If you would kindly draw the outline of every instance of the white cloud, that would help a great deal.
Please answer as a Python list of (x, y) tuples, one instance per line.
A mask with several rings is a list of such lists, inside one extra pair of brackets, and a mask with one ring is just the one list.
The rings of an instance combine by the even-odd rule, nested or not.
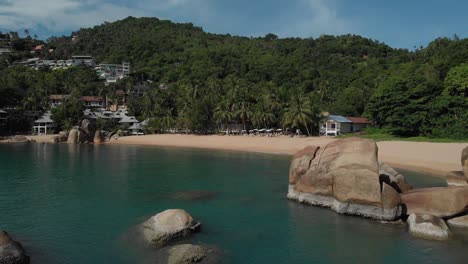
[(288, 28), (282, 29), (280, 35), (285, 36), (300, 36), (304, 37), (317, 36), (323, 34), (345, 34), (353, 31), (353, 25), (352, 21), (349, 21), (338, 15), (336, 1), (330, 0), (299, 0), (302, 7), (304, 8), (301, 15), (293, 18), (287, 24)]
[(205, 0), (145, 0), (141, 1), (123, 0), (44, 0), (40, 1), (36, 0), (0, 0), (0, 28), (15, 30), (19, 30), (27, 28), (35, 28), (40, 26), (50, 32), (62, 32), (68, 30), (75, 30), (81, 27), (86, 27), (95, 25), (106, 21), (110, 22), (130, 16), (163, 16), (164, 12), (168, 12), (172, 10), (178, 12), (198, 5)]

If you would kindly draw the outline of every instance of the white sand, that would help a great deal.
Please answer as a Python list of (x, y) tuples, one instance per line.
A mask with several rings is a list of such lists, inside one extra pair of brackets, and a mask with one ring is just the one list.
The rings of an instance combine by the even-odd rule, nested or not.
[[(231, 136), (219, 136), (215, 135), (209, 136), (181, 135), (148, 135), (142, 136), (122, 137), (110, 144), (122, 144), (158, 146), (183, 147), (228, 150), (291, 155), (298, 150), (308, 145), (318, 145), (322, 146), (334, 140), (333, 138), (320, 137), (298, 138), (291, 138), (284, 136), (271, 138), (267, 137)], [(431, 174), (437, 176), (444, 176), (448, 171), (461, 170), (461, 164), (460, 159), (462, 149), (468, 145), (467, 143), (439, 143), (417, 142), (389, 141), (377, 142), (379, 149), (379, 160), (397, 168), (413, 170)]]

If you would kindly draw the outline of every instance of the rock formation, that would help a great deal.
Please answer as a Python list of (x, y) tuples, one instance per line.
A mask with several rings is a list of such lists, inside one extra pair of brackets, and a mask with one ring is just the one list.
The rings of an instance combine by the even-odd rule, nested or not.
[(79, 132), (78, 128), (74, 128), (70, 130), (67, 141), (68, 144), (77, 144), (78, 142), (79, 136)]
[(402, 194), (401, 195), (401, 199), (406, 207), (408, 215), (413, 214), (427, 214), (443, 218), (454, 216), (465, 211), (468, 205), (468, 187), (438, 187), (434, 188), (418, 189)]
[(104, 141), (102, 136), (101, 131), (97, 130), (96, 131), (94, 135), (94, 140), (92, 141), (96, 144), (100, 144), (104, 142), (102, 141)]
[(462, 171), (454, 171), (450, 172), (446, 175), (447, 185), (450, 186), (468, 186), (468, 147), (465, 147), (462, 151), (461, 155), (461, 159)]
[(468, 215), (463, 215), (465, 216), (462, 216), (454, 218), (448, 220), (447, 223), (450, 226), (459, 227), (468, 228)]
[(8, 233), (4, 231), (0, 231), (0, 264), (30, 264), (30, 258), (26, 254), (25, 250), (19, 242), (15, 241), (10, 237)]
[[(315, 146), (309, 146), (295, 154), (292, 160), (290, 168), (288, 198), (309, 204), (329, 207), (339, 213), (359, 215), (380, 220), (397, 220), (401, 214), (401, 200), (398, 192), (408, 188), (401, 176), (393, 175), (386, 177), (379, 177), (382, 170), (379, 166), (377, 155), (378, 149), (374, 141), (358, 138), (347, 138), (335, 141), (323, 147)], [(403, 186), (396, 190), (393, 186), (399, 183)]]
[(409, 191), (412, 190), (412, 186), (407, 183), (405, 177), (391, 167), (384, 163), (380, 163), (379, 166), (379, 174), (381, 178), (381, 180), (392, 186), (392, 187), (400, 193), (404, 193)]
[(183, 237), (189, 236), (193, 233), (199, 231), (201, 224), (193, 219), (185, 210), (179, 209), (171, 209), (160, 213), (152, 217), (142, 224), (141, 231), (143, 237), (145, 241), (158, 246), (163, 246), (172, 240)]
[(32, 140), (28, 140), (24, 135), (16, 135), (12, 137), (7, 141), (10, 143), (30, 143), (31, 141)]
[(408, 219), (409, 231), (414, 236), (426, 239), (439, 240), (447, 240), (450, 236), (450, 232), (445, 222), (441, 219), (437, 217), (432, 215), (420, 214), (411, 214)]

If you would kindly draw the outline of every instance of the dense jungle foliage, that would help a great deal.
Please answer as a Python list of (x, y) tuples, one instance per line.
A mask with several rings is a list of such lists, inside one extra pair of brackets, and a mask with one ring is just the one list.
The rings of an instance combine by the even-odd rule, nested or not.
[(140, 119), (152, 118), (151, 126), (158, 132), (172, 127), (185, 128), (201, 134), (220, 124), (242, 123), (245, 128), (284, 127), (300, 128), (306, 133), (316, 133), (320, 115), (323, 111), (346, 116), (367, 116), (374, 122), (374, 126), (387, 133), (400, 136), (416, 136), (468, 138), (468, 39), (438, 38), (425, 47), (412, 51), (392, 48), (383, 43), (354, 35), (332, 36), (325, 35), (318, 38), (279, 38), (272, 34), (256, 38), (211, 34), (191, 24), (178, 24), (153, 18), (130, 18), (77, 31), (68, 36), (50, 38), (45, 43), (54, 52), (41, 54), (44, 58), (67, 59), (74, 55), (92, 55), (97, 62), (118, 63), (129, 61), (132, 66), (132, 75), (115, 85), (104, 86), (92, 70), (78, 67), (65, 70), (29, 69), (22, 66), (9, 67), (17, 60), (34, 56), (23, 50), (37, 44), (35, 38), (13, 40), (22, 44), (13, 46), (14, 53), (0, 63), (0, 108), (15, 107), (26, 109), (42, 109), (47, 107), (48, 94), (66, 93), (78, 96), (110, 94), (117, 89), (129, 89), (143, 80), (150, 80), (152, 89), (141, 98), (129, 99), (130, 111)]

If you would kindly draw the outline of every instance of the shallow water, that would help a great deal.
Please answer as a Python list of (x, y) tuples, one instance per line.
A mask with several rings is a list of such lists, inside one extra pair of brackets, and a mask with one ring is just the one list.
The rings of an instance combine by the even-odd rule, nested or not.
[[(82, 146), (29, 144), (31, 145), (0, 145), (0, 229), (8, 230), (17, 240), (21, 240), (35, 263), (146, 263), (148, 260), (128, 246), (124, 238), (129, 229), (156, 213), (169, 208), (184, 208), (204, 224), (202, 232), (193, 237), (193, 242), (219, 246), (225, 253), (227, 263), (465, 263), (468, 258), (468, 237), (455, 230), (456, 237), (448, 242), (433, 242), (412, 238), (404, 227), (381, 223), (355, 217), (339, 215), (329, 210), (302, 205), (286, 199), (289, 158), (282, 156), (231, 152), (124, 146)], [(416, 186), (443, 186), (444, 181), (404, 171), (410, 183)]]

